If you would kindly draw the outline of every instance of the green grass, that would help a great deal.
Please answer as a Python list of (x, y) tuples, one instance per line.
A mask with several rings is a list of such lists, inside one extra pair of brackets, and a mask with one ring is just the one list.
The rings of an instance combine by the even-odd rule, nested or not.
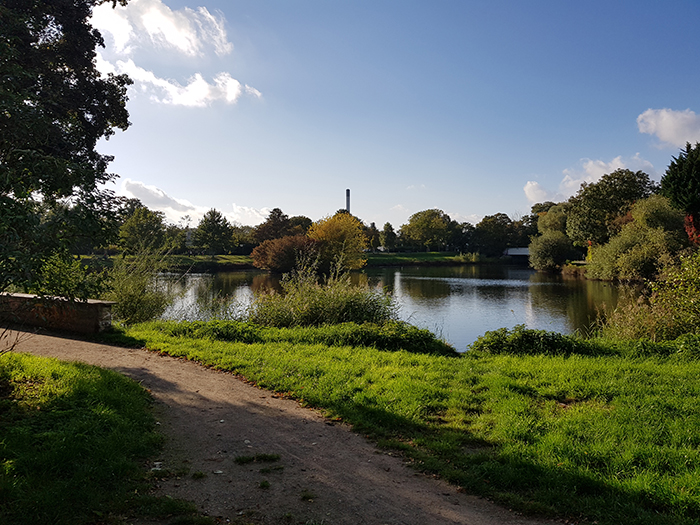
[(537, 514), (587, 520), (601, 524), (695, 524), (700, 520), (700, 367), (698, 341), (661, 345), (648, 343), (573, 345), (560, 352), (556, 347), (566, 342), (536, 334), (519, 334), (531, 347), (520, 356), (514, 346), (504, 353), (475, 350), (459, 357), (382, 350), (365, 346), (308, 344), (298, 341), (232, 342), (209, 338), (170, 335), (156, 324), (134, 326), (126, 334), (147, 343), (147, 347), (241, 374), (264, 388), (283, 392), (353, 425), (355, 430), (373, 438), (380, 446), (402, 451), (418, 469), (437, 474), (472, 493), (489, 497), (513, 508)]
[(385, 252), (379, 252), (375, 253), (366, 253), (367, 262), (366, 267), (381, 266), (412, 265), (423, 265), (436, 264), (453, 265), (462, 264), (463, 261), (459, 258), (459, 254), (455, 252), (417, 252), (403, 253), (393, 252), (389, 253)]
[[(152, 326), (162, 333), (178, 337), (199, 338), (209, 338), (222, 341), (252, 343), (285, 342), (307, 344), (321, 344), (331, 346), (370, 346), (383, 350), (393, 351), (402, 349), (407, 351), (419, 353), (432, 353), (457, 356), (457, 352), (448, 344), (436, 338), (434, 334), (426, 329), (421, 329), (404, 322), (388, 322), (380, 325), (372, 323), (357, 324), (352, 322), (316, 327), (298, 327), (288, 328), (266, 327), (240, 321), (194, 321), (190, 322), (158, 321), (151, 324), (142, 324), (143, 327)], [(118, 333), (107, 337), (115, 337)]]
[(171, 255), (167, 257), (168, 264), (174, 268), (187, 270), (191, 268), (195, 271), (206, 269), (227, 268), (252, 268), (252, 258), (247, 255), (175, 255)]
[(134, 382), (116, 373), (90, 366), (19, 354), (9, 353), (0, 357), (0, 523), (27, 524), (46, 523), (57, 524), (109, 523), (118, 515), (138, 514), (144, 516), (193, 515), (195, 508), (181, 500), (153, 498), (147, 495), (149, 486), (145, 481), (145, 460), (160, 449), (162, 437), (154, 431), (154, 421), (150, 411), (150, 399), (146, 391)]

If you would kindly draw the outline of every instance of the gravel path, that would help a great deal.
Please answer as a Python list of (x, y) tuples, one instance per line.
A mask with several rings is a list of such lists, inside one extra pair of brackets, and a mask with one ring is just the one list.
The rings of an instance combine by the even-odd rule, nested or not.
[[(92, 364), (118, 371), (139, 382), (153, 394), (158, 422), (166, 438), (165, 450), (153, 467), (181, 473), (158, 482), (157, 493), (195, 502), (203, 513), (219, 519), (221, 523), (253, 524), (404, 525), (538, 525), (555, 522), (525, 518), (482, 499), (458, 492), (455, 487), (407, 468), (400, 457), (380, 450), (342, 424), (335, 424), (297, 403), (250, 385), (233, 375), (204, 368), (196, 364), (147, 351), (102, 345), (66, 336), (21, 333), (17, 351)], [(241, 464), (234, 461), (237, 456), (279, 455), (278, 461)]]

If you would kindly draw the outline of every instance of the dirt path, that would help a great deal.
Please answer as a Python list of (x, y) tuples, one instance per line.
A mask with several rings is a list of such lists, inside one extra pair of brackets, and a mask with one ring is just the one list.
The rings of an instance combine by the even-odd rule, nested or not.
[[(344, 425), (333, 424), (311, 410), (245, 383), (233, 375), (204, 368), (194, 363), (163, 356), (145, 350), (114, 347), (62, 336), (25, 334), (20, 341), (17, 351), (98, 365), (118, 371), (134, 379), (151, 391), (156, 401), (156, 414), (167, 443), (158, 467), (183, 474), (159, 482), (157, 490), (161, 494), (193, 501), (207, 515), (219, 518), (222, 523), (361, 525), (432, 525), (453, 524), (486, 525), (539, 525), (552, 522), (524, 518), (479, 498), (460, 493), (453, 486), (417, 473), (403, 464), (402, 459), (378, 449)], [(278, 453), (280, 460), (268, 463), (236, 464), (234, 457)]]

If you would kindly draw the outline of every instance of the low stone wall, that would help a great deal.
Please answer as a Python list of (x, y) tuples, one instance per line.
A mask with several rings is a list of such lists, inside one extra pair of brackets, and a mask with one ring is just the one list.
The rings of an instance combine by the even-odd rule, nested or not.
[(113, 302), (90, 299), (86, 302), (77, 302), (57, 297), (40, 297), (28, 294), (0, 294), (0, 319), (5, 320), (17, 325), (56, 329), (87, 334), (93, 334), (111, 328), (111, 309)]

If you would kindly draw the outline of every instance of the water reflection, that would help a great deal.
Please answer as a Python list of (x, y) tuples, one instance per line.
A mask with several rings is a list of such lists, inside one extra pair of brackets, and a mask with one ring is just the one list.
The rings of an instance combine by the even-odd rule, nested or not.
[[(419, 326), (429, 328), (444, 337), (462, 351), (484, 331), (524, 324), (529, 327), (568, 333), (579, 331), (586, 333), (596, 321), (599, 309), (604, 306), (615, 307), (620, 289), (609, 283), (566, 278), (541, 274), (521, 266), (459, 266), (423, 268), (415, 267), (370, 269), (352, 274), (353, 284), (364, 283), (383, 288), (394, 295), (401, 306), (401, 317)], [(171, 318), (204, 318), (232, 316), (249, 304), (255, 292), (279, 288), (279, 278), (257, 271), (241, 271), (211, 275), (190, 275), (178, 281), (183, 295), (165, 314)]]

